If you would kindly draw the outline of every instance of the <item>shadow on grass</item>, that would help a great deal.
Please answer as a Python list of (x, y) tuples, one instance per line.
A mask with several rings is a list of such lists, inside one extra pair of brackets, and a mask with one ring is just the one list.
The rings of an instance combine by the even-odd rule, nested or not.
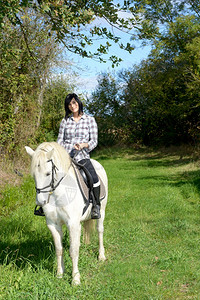
[[(148, 147), (131, 147), (121, 146), (117, 146), (109, 147), (102, 148), (94, 152), (94, 158), (98, 160), (104, 160), (115, 159), (126, 158), (127, 160), (138, 161), (144, 160), (149, 162), (150, 166), (154, 166), (154, 167), (162, 165), (164, 159), (164, 165), (168, 166), (169, 164), (171, 165), (176, 164), (177, 166), (186, 163), (198, 161), (200, 159), (199, 154), (199, 150), (194, 147), (185, 145), (181, 147), (172, 146), (167, 148), (159, 148), (159, 149)], [(156, 163), (151, 162), (156, 160)]]
[(175, 167), (182, 166), (191, 162), (192, 160), (188, 158), (182, 159), (166, 159), (154, 157), (155, 158), (146, 158), (144, 161), (144, 163), (141, 162), (140, 164), (141, 168), (143, 166), (155, 168), (158, 167), (166, 167), (173, 166)]
[[(32, 229), (32, 220), (5, 219), (2, 218), (0, 228), (1, 235), (0, 242), (0, 264), (3, 265), (13, 264), (20, 269), (24, 269), (28, 266), (32, 265), (31, 266), (34, 270), (38, 270), (41, 266), (51, 272), (52, 272), (55, 259), (56, 255), (53, 240), (51, 235), (46, 226), (46, 223), (41, 224), (41, 231)], [(69, 254), (69, 242), (68, 233), (64, 231), (63, 244), (64, 250)]]
[[(189, 185), (193, 186), (200, 196), (200, 170), (196, 170), (194, 171), (186, 171), (178, 174), (172, 175), (161, 176), (159, 175), (150, 176), (140, 177), (139, 179), (143, 180), (147, 180), (147, 181), (151, 180), (152, 184), (155, 184), (155, 186), (161, 185), (165, 184), (164, 185), (174, 186), (178, 188), (182, 188), (187, 185)], [(170, 164), (167, 165), (176, 167), (177, 165), (175, 161), (174, 163)], [(164, 165), (160, 164), (165, 167), (165, 163)], [(185, 164), (184, 162), (183, 165)]]
[(186, 185), (184, 184), (189, 184), (194, 186), (200, 195), (200, 170), (195, 170), (197, 171), (188, 171), (181, 174), (180, 175), (178, 179), (174, 184), (175, 186), (180, 187)]

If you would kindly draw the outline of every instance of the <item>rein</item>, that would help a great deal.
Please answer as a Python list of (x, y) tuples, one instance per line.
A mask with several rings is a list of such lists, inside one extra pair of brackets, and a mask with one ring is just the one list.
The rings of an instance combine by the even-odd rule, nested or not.
[[(42, 188), (39, 188), (35, 187), (36, 191), (37, 194), (44, 193), (49, 193), (48, 201), (47, 204), (49, 201), (50, 195), (53, 194), (54, 191), (59, 185), (65, 176), (61, 177), (61, 179), (57, 182), (59, 183), (55, 184), (55, 179), (54, 174), (56, 174), (56, 168), (58, 171), (58, 169), (52, 160), (52, 159), (51, 159), (46, 162), (51, 162), (52, 164), (52, 176), (50, 184)], [(50, 187), (51, 189), (49, 190), (45, 190)]]
[[(55, 179), (54, 175), (56, 174), (56, 170), (58, 170), (58, 169), (54, 163), (52, 159), (51, 159), (46, 162), (51, 162), (52, 164), (52, 170), (51, 174), (52, 176), (50, 184), (42, 188), (37, 188), (35, 185), (36, 192), (37, 194), (44, 193), (49, 193), (47, 202), (45, 201), (47, 203), (49, 203), (50, 196), (52, 195), (54, 191), (59, 185), (65, 176), (61, 177), (61, 179), (55, 185)], [(76, 162), (74, 158), (76, 157), (79, 151), (82, 151), (83, 155), (84, 153), (82, 149), (76, 151), (74, 156), (72, 157), (71, 158), (72, 162), (76, 165), (83, 168), (86, 173), (88, 172), (84, 167), (84, 165), (81, 165), (77, 162)], [(50, 190), (46, 190), (47, 188), (51, 188)], [(89, 177), (90, 179), (90, 176)]]
[(83, 150), (84, 149), (77, 150), (73, 149), (75, 150), (72, 155), (72, 157), (70, 154), (72, 162), (76, 165), (80, 167), (82, 167), (86, 164), (82, 164), (84, 165), (78, 163), (75, 159), (76, 157), (79, 153), (80, 151), (82, 153), (83, 157), (87, 157), (86, 156)]

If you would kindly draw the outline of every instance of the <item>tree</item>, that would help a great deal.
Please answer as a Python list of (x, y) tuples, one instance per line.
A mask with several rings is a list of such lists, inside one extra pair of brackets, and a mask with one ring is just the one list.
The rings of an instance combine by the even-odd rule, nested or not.
[(194, 142), (199, 140), (199, 119), (200, 115), (199, 104), (199, 94), (200, 90), (199, 85), (199, 46), (200, 30), (199, 23), (195, 16), (183, 16), (177, 18), (175, 22), (169, 23), (165, 32), (156, 43), (149, 58), (138, 67), (125, 73), (123, 77), (126, 78), (126, 89), (124, 93), (125, 101), (129, 103), (133, 124), (137, 125), (135, 130), (132, 130), (133, 135), (140, 137), (141, 141), (147, 144), (156, 144), (161, 143), (166, 145), (184, 142)]
[(42, 108), (41, 123), (36, 139), (39, 141), (55, 141), (57, 138), (61, 119), (65, 116), (64, 105), (64, 100), (67, 94), (71, 92), (76, 85), (72, 82), (72, 78), (65, 78), (62, 76), (57, 76), (55, 77), (49, 78), (44, 94), (43, 104)]
[[(59, 50), (58, 46), (56, 46), (54, 37), (49, 37), (47, 28), (42, 22), (42, 17), (34, 14), (27, 10), (23, 12), (22, 24), (14, 26), (7, 18), (4, 18), (4, 30), (0, 30), (0, 81), (1, 85), (0, 102), (1, 111), (0, 116), (0, 144), (1, 148), (10, 152), (14, 149), (17, 150), (20, 145), (22, 140), (30, 138), (34, 135), (37, 126), (39, 126), (43, 99), (43, 94), (50, 68)], [(27, 47), (27, 43), (33, 53), (37, 53), (40, 63), (33, 59)], [(27, 37), (27, 41), (24, 40), (24, 33)]]
[(126, 107), (124, 103), (121, 91), (123, 90), (119, 82), (116, 77), (109, 73), (101, 73), (98, 78), (98, 85), (96, 89), (92, 94), (90, 98), (87, 102), (87, 110), (93, 115), (94, 115), (97, 121), (99, 130), (99, 145), (111, 145), (119, 141), (124, 142), (126, 141), (127, 132), (127, 114)]

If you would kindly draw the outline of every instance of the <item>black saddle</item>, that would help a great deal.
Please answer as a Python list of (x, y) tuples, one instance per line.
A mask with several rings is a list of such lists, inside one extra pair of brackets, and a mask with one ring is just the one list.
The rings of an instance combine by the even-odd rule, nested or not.
[[(74, 169), (79, 186), (85, 202), (85, 206), (83, 210), (83, 215), (87, 209), (88, 208), (90, 203), (93, 203), (94, 199), (93, 190), (93, 180), (91, 175), (89, 171), (83, 166), (77, 163), (76, 161), (72, 160), (73, 161), (72, 165)], [(106, 191), (105, 186), (100, 177), (99, 176), (100, 184), (100, 201), (101, 201), (105, 198), (106, 194)]]

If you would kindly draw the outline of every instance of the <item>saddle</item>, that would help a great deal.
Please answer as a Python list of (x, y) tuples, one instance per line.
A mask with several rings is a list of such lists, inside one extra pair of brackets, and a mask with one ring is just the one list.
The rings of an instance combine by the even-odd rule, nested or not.
[[(82, 165), (79, 164), (73, 160), (72, 165), (74, 169), (78, 183), (80, 189), (83, 197), (84, 198), (85, 206), (83, 210), (83, 214), (84, 214), (88, 207), (90, 203), (93, 203), (93, 180), (91, 175), (87, 169)], [(105, 186), (103, 182), (99, 176), (100, 186), (100, 201), (101, 201), (105, 198), (106, 194), (106, 191)]]

